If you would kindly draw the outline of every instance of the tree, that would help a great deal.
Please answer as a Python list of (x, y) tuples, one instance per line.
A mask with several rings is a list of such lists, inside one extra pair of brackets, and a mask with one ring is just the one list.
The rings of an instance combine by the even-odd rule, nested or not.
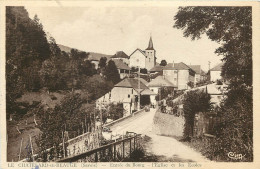
[(247, 155), (243, 159), (243, 161), (253, 161), (253, 139), (252, 135), (253, 128), (252, 115), (253, 117), (252, 84), (252, 7), (180, 7), (178, 12), (174, 18), (175, 22), (174, 28), (182, 29), (185, 37), (191, 37), (192, 40), (199, 39), (202, 34), (206, 34), (212, 41), (218, 42), (221, 46), (214, 51), (219, 55), (222, 55), (224, 64), (221, 73), (224, 79), (225, 80), (229, 81), (229, 88), (226, 99), (218, 112), (218, 116), (222, 121), (216, 131), (216, 139), (211, 142), (212, 147), (209, 151), (217, 159), (228, 161), (233, 160), (226, 157), (227, 150), (232, 149), (235, 151), (243, 152)]
[(166, 66), (167, 65), (167, 61), (165, 60), (161, 60), (160, 66)]
[(105, 73), (104, 73), (107, 80), (114, 82), (112, 83), (114, 84), (118, 83), (120, 80), (120, 76), (118, 72), (117, 68), (114, 62), (115, 61), (110, 60), (107, 65), (105, 69)]
[(39, 71), (41, 68), (41, 63), (46, 59), (50, 58), (50, 50), (46, 35), (40, 22), (37, 16), (34, 17), (34, 20), (30, 19), (28, 13), (24, 7), (6, 7), (6, 87), (7, 95), (6, 93), (7, 111), (7, 119), (9, 113), (20, 112), (16, 108), (15, 104), (15, 100), (20, 96), (26, 91), (38, 90), (42, 87), (40, 82), (40, 78)]
[(225, 78), (231, 82), (231, 87), (235, 87), (239, 84), (244, 84), (248, 86), (252, 86), (252, 17), (252, 11), (251, 7), (180, 7), (178, 12), (176, 16), (174, 17), (175, 23), (174, 27), (180, 29), (184, 30), (184, 37), (191, 37), (192, 40), (199, 39), (202, 34), (206, 34), (211, 40), (223, 45), (214, 51), (220, 55), (224, 56), (223, 60), (224, 64), (222, 68), (222, 74)]
[(98, 65), (99, 68), (102, 69), (106, 67), (107, 58), (105, 57), (101, 57)]
[(199, 90), (194, 90), (196, 91), (190, 91), (185, 94), (183, 102), (183, 108), (185, 120), (184, 137), (188, 137), (193, 136), (193, 132), (194, 124), (195, 114), (199, 112), (205, 112), (203, 113), (210, 111), (211, 107), (210, 99), (211, 99), (210, 95), (204, 92)]

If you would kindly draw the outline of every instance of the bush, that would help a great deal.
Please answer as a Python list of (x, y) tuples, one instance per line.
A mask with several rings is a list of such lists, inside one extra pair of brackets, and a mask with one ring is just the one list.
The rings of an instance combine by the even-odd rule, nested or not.
[(185, 120), (184, 137), (189, 137), (193, 136), (194, 121), (195, 117), (195, 113), (200, 112), (207, 112), (211, 109), (210, 96), (206, 93), (202, 91), (198, 90), (193, 90), (195, 91), (191, 91), (187, 92), (185, 96), (184, 95), (183, 108)]

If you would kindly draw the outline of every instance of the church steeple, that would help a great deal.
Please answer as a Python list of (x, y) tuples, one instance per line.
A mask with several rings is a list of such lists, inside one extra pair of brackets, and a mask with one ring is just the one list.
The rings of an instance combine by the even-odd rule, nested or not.
[(154, 50), (153, 46), (152, 37), (150, 35), (149, 45), (148, 43), (148, 48), (145, 50)]

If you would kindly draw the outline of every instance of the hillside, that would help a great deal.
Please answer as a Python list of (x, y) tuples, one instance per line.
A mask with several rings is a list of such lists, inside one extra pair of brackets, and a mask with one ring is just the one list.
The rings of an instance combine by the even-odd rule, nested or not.
[[(91, 56), (91, 59), (98, 60), (100, 60), (101, 57), (105, 57), (109, 60), (110, 59), (112, 55), (110, 55), (99, 53), (93, 52), (89, 52)], [(63, 51), (69, 53), (73, 48), (59, 44), (58, 45), (62, 52)], [(78, 49), (77, 49), (79, 51), (83, 51)], [(85, 52), (87, 52), (86, 50)]]

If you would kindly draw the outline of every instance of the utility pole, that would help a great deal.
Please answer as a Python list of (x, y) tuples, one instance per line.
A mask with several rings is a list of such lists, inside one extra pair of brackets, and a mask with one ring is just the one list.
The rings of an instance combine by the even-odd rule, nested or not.
[(211, 62), (209, 60), (208, 62), (209, 69), (210, 71), (210, 66)]
[(141, 93), (140, 86), (140, 67), (139, 65), (138, 74), (138, 112), (140, 109), (140, 96), (141, 98), (140, 93)]

